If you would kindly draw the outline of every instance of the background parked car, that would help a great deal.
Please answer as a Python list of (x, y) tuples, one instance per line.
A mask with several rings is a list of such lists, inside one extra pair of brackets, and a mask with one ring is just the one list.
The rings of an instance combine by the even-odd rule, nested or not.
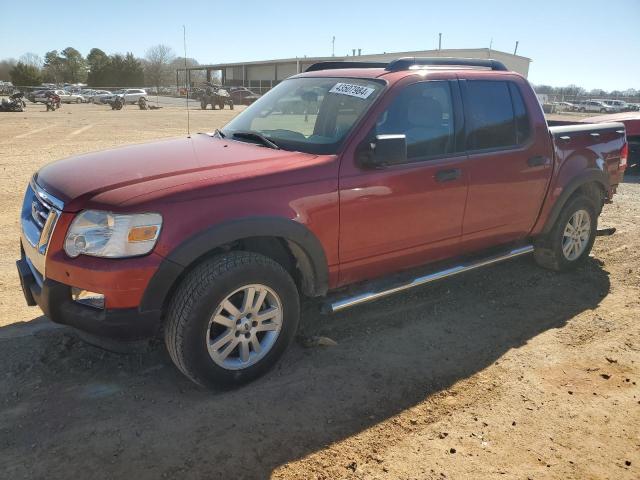
[(63, 90), (39, 90), (39, 91), (32, 92), (31, 97), (27, 97), (33, 102), (38, 103), (46, 103), (46, 93), (52, 91), (56, 93), (60, 97), (61, 103), (83, 103), (83, 96), (76, 94), (71, 94)]
[(574, 104), (569, 102), (563, 101), (559, 102), (555, 102), (557, 112), (558, 111), (565, 111), (563, 112), (570, 111), (576, 111), (578, 107)]
[(124, 100), (125, 103), (134, 104), (138, 102), (140, 98), (146, 98), (147, 94), (146, 90), (142, 89), (123, 89), (115, 92), (109, 96), (101, 99), (101, 103), (108, 103), (114, 100), (116, 96), (121, 96)]
[(85, 103), (89, 103), (90, 101), (90, 99), (94, 92), (95, 91), (91, 89), (88, 89), (80, 91), (77, 93), (82, 96), (84, 104)]
[(613, 113), (616, 111), (614, 107), (607, 105), (601, 101), (595, 100), (588, 100), (581, 104), (579, 108), (579, 112), (592, 112), (609, 113)]
[(251, 104), (261, 97), (260, 95), (244, 87), (240, 87), (232, 89), (230, 91), (234, 104), (247, 105)]
[(9, 94), (13, 92), (14, 90), (14, 86), (12, 82), (6, 81), (0, 81), (0, 93), (5, 94)]
[(101, 103), (100, 99), (103, 97), (110, 96), (113, 94), (111, 91), (103, 90), (92, 90), (90, 94), (85, 94), (85, 97), (89, 103)]
[(616, 109), (616, 112), (620, 112), (631, 111), (630, 105), (625, 102), (621, 100), (603, 100), (603, 103)]

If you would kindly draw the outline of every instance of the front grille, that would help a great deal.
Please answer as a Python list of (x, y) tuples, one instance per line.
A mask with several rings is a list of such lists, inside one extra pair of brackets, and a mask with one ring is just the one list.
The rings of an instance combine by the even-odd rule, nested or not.
[(24, 199), (21, 214), (21, 225), (24, 238), (28, 244), (23, 246), (30, 261), (42, 275), (44, 273), (44, 259), (50, 239), (64, 204), (41, 189), (33, 180), (27, 188)]

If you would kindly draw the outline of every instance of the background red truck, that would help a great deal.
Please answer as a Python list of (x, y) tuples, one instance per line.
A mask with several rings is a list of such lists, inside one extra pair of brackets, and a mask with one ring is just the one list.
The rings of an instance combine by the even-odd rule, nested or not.
[(53, 321), (70, 325), (86, 333), (126, 341), (139, 340), (163, 332), (167, 348), (178, 369), (201, 385), (245, 382), (265, 372), (282, 354), (298, 327), (300, 297), (325, 297), (325, 310), (336, 311), (447, 276), (531, 252), (542, 266), (558, 270), (574, 267), (588, 255), (596, 235), (597, 219), (603, 204), (611, 200), (625, 168), (627, 152), (624, 127), (621, 123), (548, 127), (538, 101), (527, 81), (493, 60), (401, 58), (388, 64), (333, 62), (313, 65), (307, 72), (288, 79), (255, 102), (219, 132), (77, 156), (50, 164), (36, 173), (26, 193), (22, 213), (22, 257), (17, 263), (27, 303), (39, 306)]

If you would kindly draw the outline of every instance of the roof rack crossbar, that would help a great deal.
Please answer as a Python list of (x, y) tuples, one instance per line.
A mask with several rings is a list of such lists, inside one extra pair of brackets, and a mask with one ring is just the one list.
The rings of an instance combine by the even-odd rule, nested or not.
[(406, 70), (422, 66), (451, 66), (474, 67), (483, 67), (498, 71), (506, 71), (508, 70), (502, 62), (496, 60), (490, 59), (454, 58), (456, 57), (404, 57), (392, 61), (386, 65), (385, 70), (392, 72)]
[(388, 64), (385, 62), (367, 62), (345, 61), (327, 61), (311, 64), (304, 72), (310, 72), (324, 70), (342, 69), (353, 68), (385, 68)]

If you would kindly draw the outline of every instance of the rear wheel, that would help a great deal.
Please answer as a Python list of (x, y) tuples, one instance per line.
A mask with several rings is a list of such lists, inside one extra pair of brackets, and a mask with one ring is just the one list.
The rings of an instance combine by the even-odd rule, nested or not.
[(583, 195), (578, 195), (568, 201), (548, 235), (538, 240), (534, 250), (534, 257), (537, 263), (543, 267), (558, 271), (568, 270), (574, 268), (584, 261), (588, 256), (595, 240), (597, 228), (597, 220), (596, 207), (592, 199)]
[(252, 380), (265, 373), (279, 359), (292, 339), (297, 329), (299, 316), (299, 300), (297, 288), (289, 274), (279, 264), (264, 256), (248, 252), (231, 252), (205, 261), (188, 274), (179, 287), (169, 306), (165, 331), (165, 343), (172, 359), (180, 371), (193, 381), (203, 386), (236, 385)]

